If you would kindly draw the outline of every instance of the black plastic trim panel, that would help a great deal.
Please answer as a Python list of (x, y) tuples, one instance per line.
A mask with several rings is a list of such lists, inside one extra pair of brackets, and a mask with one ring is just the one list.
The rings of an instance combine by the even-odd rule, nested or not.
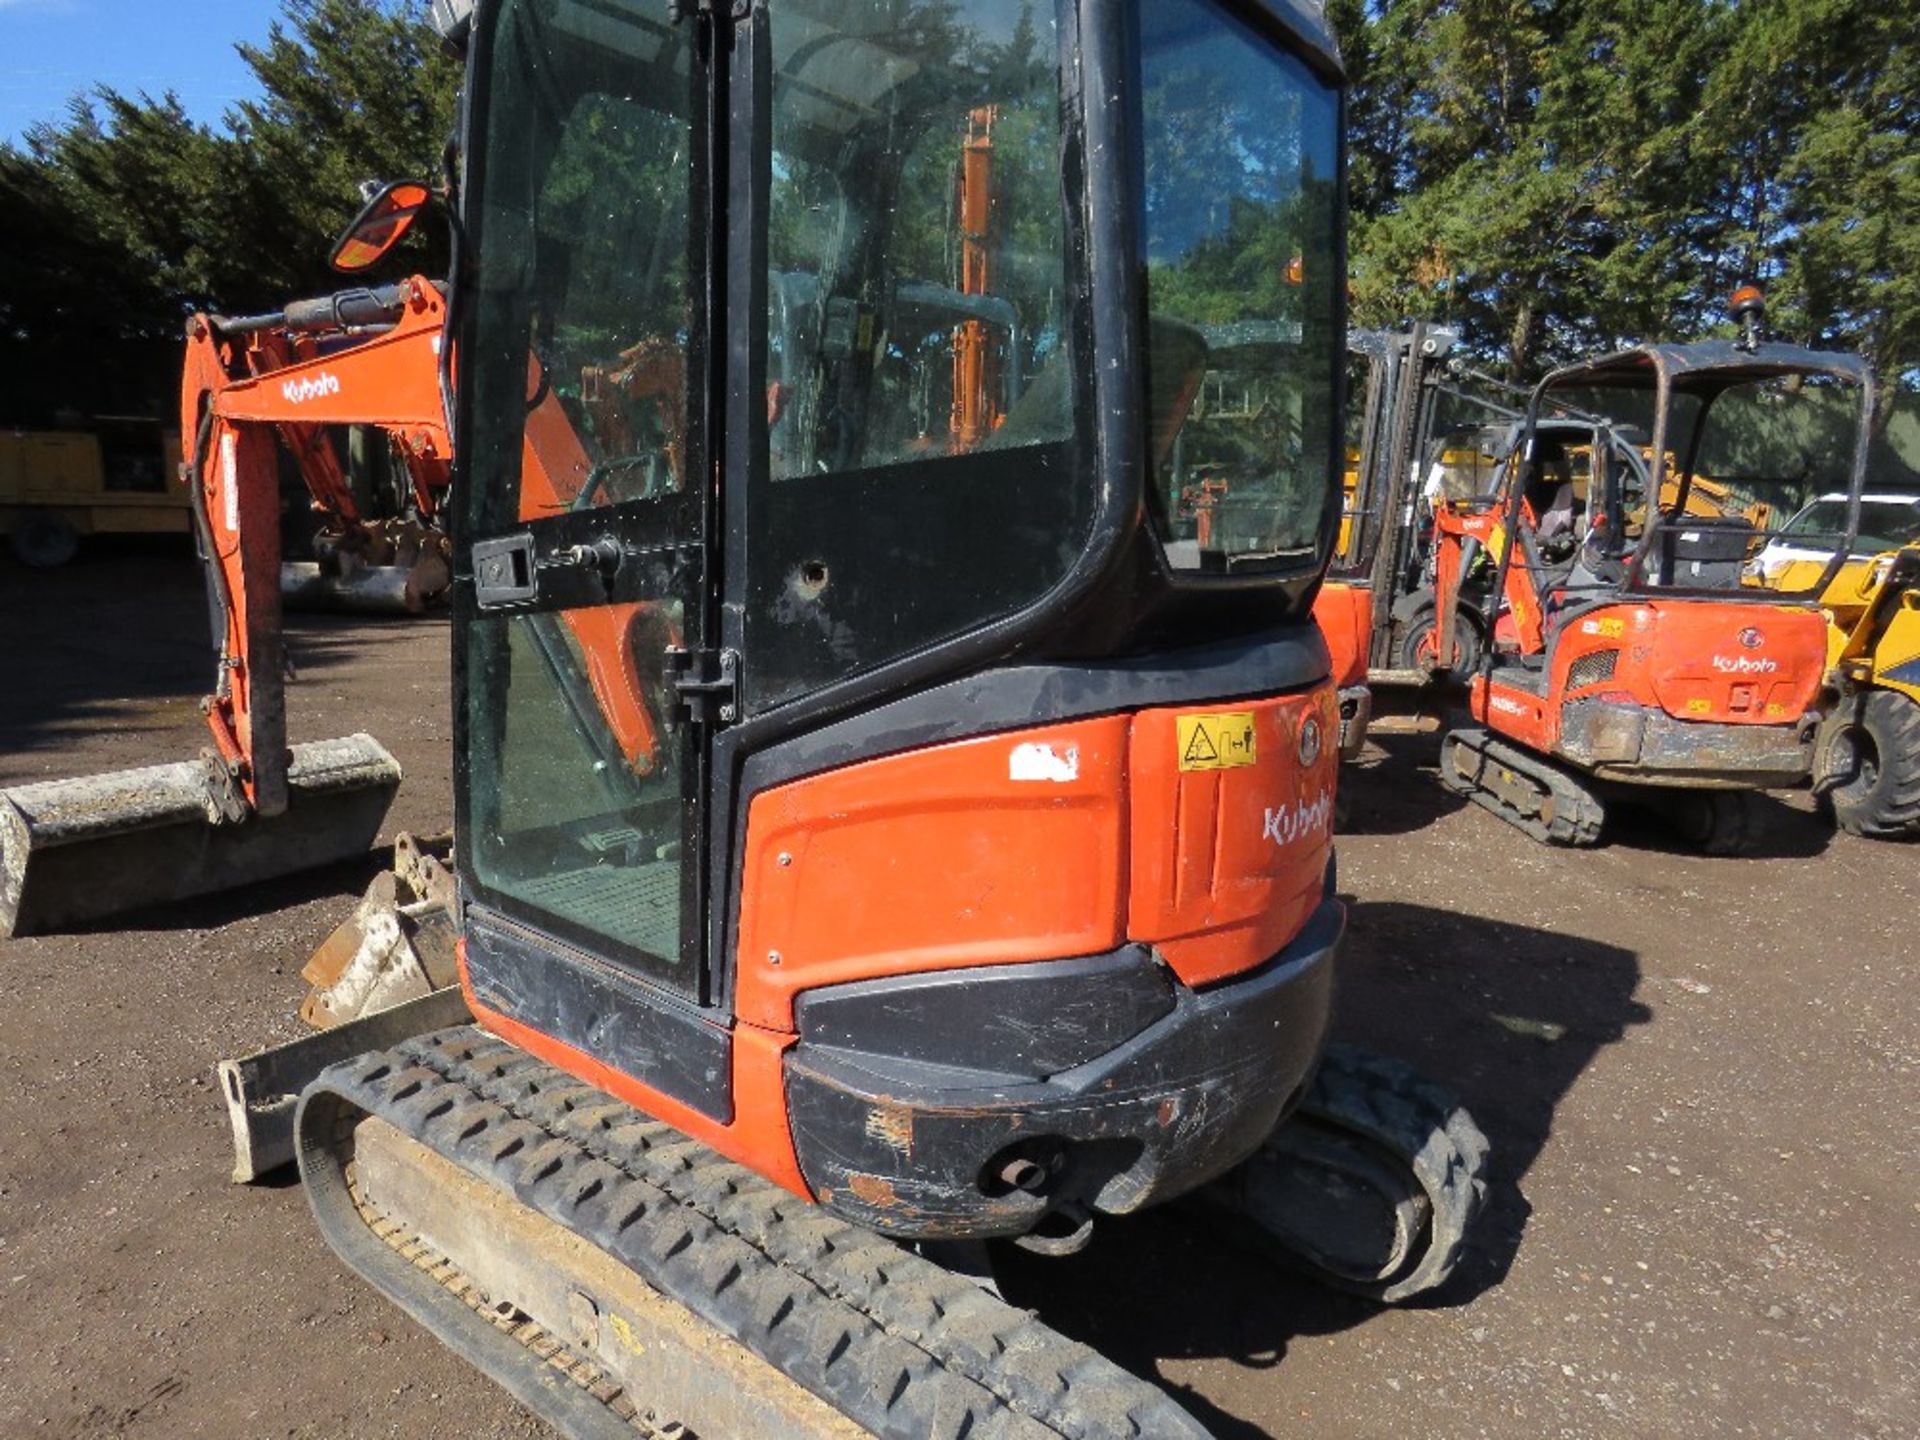
[(743, 805), (760, 790), (811, 774), (887, 755), (1014, 729), (1139, 710), (1299, 692), (1328, 678), (1332, 665), (1319, 626), (1306, 621), (1254, 639), (1244, 638), (1137, 659), (1073, 664), (1037, 664), (997, 669), (960, 679), (882, 706), (759, 752), (746, 760)]
[(1173, 1008), (1150, 1027), (1089, 1062), (1038, 1081), (898, 1065), (851, 1048), (792, 1047), (785, 1062), (788, 1110), (796, 1157), (815, 1198), (840, 1217), (886, 1234), (916, 1238), (976, 1239), (1027, 1234), (1054, 1215), (1123, 1214), (1177, 1196), (1227, 1171), (1257, 1149), (1302, 1093), (1320, 1053), (1331, 1009), (1334, 958), (1345, 920), (1342, 903), (1329, 899), (1318, 908), (1297, 939), (1259, 970), (1198, 991), (1178, 985)]
[(893, 1060), (902, 1074), (923, 1067), (946, 1067), (1016, 1080), (1035, 1080), (1087, 1063), (1141, 1032), (1175, 1008), (1174, 977), (1148, 947), (1130, 944), (1112, 953), (1077, 959), (915, 974), (828, 987), (803, 994), (794, 1006), (800, 1043), (827, 1051), (845, 1047), (870, 1064)]
[(475, 1003), (583, 1052), (723, 1124), (732, 1122), (732, 1033), (693, 1008), (597, 959), (521, 929), (494, 912), (470, 903), (466, 913), (466, 968)]

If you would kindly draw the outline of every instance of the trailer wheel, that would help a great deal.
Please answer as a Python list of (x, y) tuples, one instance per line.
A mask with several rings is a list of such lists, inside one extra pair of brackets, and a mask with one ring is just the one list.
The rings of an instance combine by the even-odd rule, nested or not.
[(1867, 838), (1920, 838), (1920, 703), (1891, 690), (1877, 689), (1857, 701), (1850, 702), (1823, 721), (1814, 746), (1818, 762), (1815, 786), (1841, 829)]
[(35, 568), (56, 568), (72, 561), (78, 549), (79, 537), (73, 526), (61, 515), (48, 511), (33, 511), (23, 516), (10, 537), (13, 555), (23, 564)]

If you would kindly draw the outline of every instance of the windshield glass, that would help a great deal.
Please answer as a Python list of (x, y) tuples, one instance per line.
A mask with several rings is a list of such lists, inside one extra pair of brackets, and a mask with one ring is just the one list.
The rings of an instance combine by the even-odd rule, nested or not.
[[(1859, 553), (1897, 548), (1920, 540), (1920, 499), (1882, 499), (1863, 495), (1860, 508), (1859, 535), (1855, 551)], [(1847, 502), (1843, 499), (1827, 498), (1808, 506), (1788, 523), (1783, 533), (1804, 543), (1811, 538), (1837, 533), (1845, 527)]]
[[(1563, 396), (1610, 420), (1623, 450), (1637, 463), (1618, 466), (1601, 528), (1589, 542), (1596, 555), (1617, 565), (1645, 546), (1638, 583), (1651, 588), (1718, 590), (1764, 586), (1783, 593), (1807, 594), (1817, 585), (1822, 564), (1796, 560), (1787, 546), (1772, 543), (1791, 529), (1794, 549), (1826, 557), (1846, 548), (1846, 505), (1814, 506), (1820, 496), (1848, 488), (1861, 395), (1855, 387), (1830, 376), (1798, 374), (1755, 377), (1720, 389), (1724, 374), (1682, 375), (1668, 408), (1663, 456), (1653, 452), (1654, 393), (1644, 384), (1586, 389)], [(1657, 499), (1649, 496), (1647, 475), (1657, 465), (1663, 477)], [(1662, 521), (1649, 540), (1649, 513), (1656, 507)]]
[(1336, 395), (1346, 347), (1339, 320), (1343, 279), (1339, 246), (1337, 97), (1298, 60), (1209, 0), (1158, 0), (1140, 6), (1145, 184), (1142, 221), (1147, 255), (1147, 392), (1160, 519), (1169, 560), (1178, 570), (1311, 570), (1331, 507), (1339, 502)]
[(770, 153), (765, 157), (769, 228), (764, 453), (751, 480), (748, 708), (760, 709), (1014, 612), (1039, 599), (1063, 577), (1087, 542), (1095, 491), (1074, 459), (1076, 372), (1069, 314), (1057, 21), (1051, 7), (1026, 0), (988, 0), (960, 7), (943, 0), (792, 0), (767, 10), (774, 70)]

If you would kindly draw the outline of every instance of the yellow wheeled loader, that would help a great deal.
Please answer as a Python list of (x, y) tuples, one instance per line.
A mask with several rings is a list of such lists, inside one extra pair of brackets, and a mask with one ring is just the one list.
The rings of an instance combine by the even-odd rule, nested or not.
[(1870, 838), (1920, 838), (1920, 546), (1910, 546), (1846, 568), (1822, 598), (1829, 617), (1830, 698), (1815, 740), (1814, 790), (1842, 830)]

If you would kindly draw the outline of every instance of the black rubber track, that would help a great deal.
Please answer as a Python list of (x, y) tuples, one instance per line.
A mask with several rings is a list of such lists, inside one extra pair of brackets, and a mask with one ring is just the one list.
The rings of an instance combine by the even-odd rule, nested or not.
[(1327, 1275), (1324, 1282), (1384, 1303), (1399, 1303), (1434, 1291), (1451, 1277), (1463, 1257), (1486, 1199), (1487, 1138), (1457, 1098), (1404, 1063), (1348, 1044), (1329, 1044), (1314, 1082), (1299, 1106), (1301, 1114), (1370, 1139), (1408, 1164), (1432, 1206), (1427, 1243), (1412, 1265), (1381, 1283), (1358, 1283)]
[[(1543, 843), (1580, 849), (1599, 844), (1605, 821), (1604, 803), (1593, 789), (1546, 758), (1496, 739), (1483, 728), (1452, 729), (1443, 739), (1440, 766), (1440, 780), (1449, 789), (1468, 798)], [(1498, 768), (1524, 781), (1541, 799), (1552, 799), (1552, 818), (1522, 812), (1505, 800), (1485, 777), (1489, 768)]]
[(333, 1151), (344, 1107), (380, 1117), (490, 1185), (598, 1245), (655, 1287), (877, 1435), (910, 1440), (1009, 1440), (1013, 1437), (1067, 1437), (1072, 1440), (1174, 1440), (1208, 1433), (1167, 1395), (958, 1275), (831, 1216), (659, 1122), (470, 1025), (357, 1058), (323, 1073), (304, 1095), (297, 1125), (302, 1173), (322, 1228), (350, 1262), (526, 1402), (571, 1433), (588, 1433), (544, 1405), (539, 1387), (492, 1352), (453, 1336), (359, 1261), (347, 1226), (365, 1228), (335, 1179), (341, 1157)]
[(1719, 857), (1740, 857), (1757, 853), (1767, 827), (1766, 801), (1756, 792), (1743, 790), (1694, 792), (1665, 798), (1668, 815), (1676, 815), (1685, 839), (1705, 855)]

